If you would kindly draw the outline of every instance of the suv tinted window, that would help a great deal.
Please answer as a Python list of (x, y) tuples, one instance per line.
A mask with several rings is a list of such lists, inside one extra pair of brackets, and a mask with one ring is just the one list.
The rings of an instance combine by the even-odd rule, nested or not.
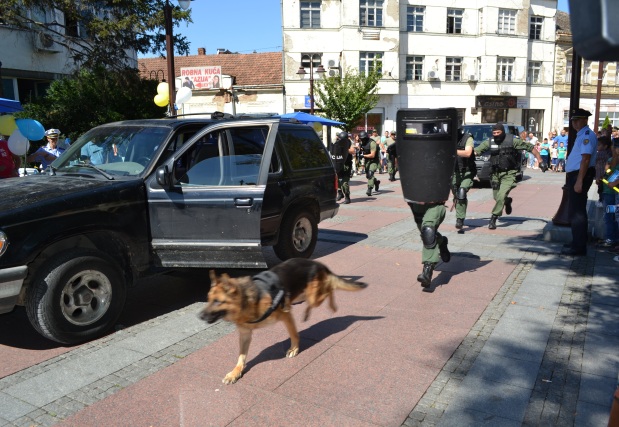
[(278, 135), (285, 150), (291, 166), (293, 170), (297, 170), (317, 168), (331, 166), (331, 161), (320, 140), (313, 129), (284, 129), (280, 128)]

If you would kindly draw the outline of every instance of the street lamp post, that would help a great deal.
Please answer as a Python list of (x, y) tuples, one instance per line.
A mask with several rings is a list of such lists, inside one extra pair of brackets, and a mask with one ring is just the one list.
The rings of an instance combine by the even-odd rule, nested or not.
[[(166, 44), (167, 66), (169, 93), (169, 99), (168, 116), (176, 116), (175, 103), (175, 75), (174, 56), (173, 33), (173, 24), (172, 7), (169, 0), (167, 0), (164, 9)], [(187, 10), (189, 8), (191, 0), (178, 0), (179, 5), (183, 10)]]
[[(314, 115), (314, 81), (313, 77), (314, 69), (314, 55), (310, 55), (310, 64), (309, 66), (310, 70), (309, 74), (310, 92), (310, 114)], [(298, 70), (296, 74), (303, 78), (307, 74), (304, 67), (302, 65)], [(321, 75), (326, 72), (322, 64), (319, 64), (315, 70), (317, 74)]]

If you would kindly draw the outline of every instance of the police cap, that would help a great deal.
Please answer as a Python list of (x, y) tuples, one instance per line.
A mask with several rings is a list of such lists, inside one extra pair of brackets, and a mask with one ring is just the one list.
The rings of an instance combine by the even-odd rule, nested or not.
[(591, 114), (590, 112), (584, 109), (580, 108), (574, 110), (572, 110), (570, 115), (571, 119), (576, 118), (587, 118), (592, 115)]

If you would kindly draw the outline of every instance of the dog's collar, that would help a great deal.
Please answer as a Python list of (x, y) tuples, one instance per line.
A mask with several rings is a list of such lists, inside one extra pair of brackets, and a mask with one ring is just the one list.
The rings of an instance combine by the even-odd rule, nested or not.
[(270, 271), (265, 271), (252, 277), (252, 279), (261, 292), (265, 292), (270, 294), (272, 299), (272, 303), (265, 313), (257, 319), (252, 321), (248, 321), (247, 323), (258, 323), (264, 320), (272, 314), (280, 305), (284, 306), (285, 299), (284, 301), (285, 292), (280, 283), (278, 275)]

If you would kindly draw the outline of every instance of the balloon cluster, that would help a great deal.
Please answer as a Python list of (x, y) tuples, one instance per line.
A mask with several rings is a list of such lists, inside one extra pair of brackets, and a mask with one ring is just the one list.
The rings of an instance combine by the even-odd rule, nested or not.
[[(169, 86), (167, 82), (161, 82), (157, 87), (157, 94), (154, 98), (154, 102), (157, 106), (162, 107), (166, 107), (169, 103)], [(187, 102), (192, 96), (192, 92), (190, 88), (186, 87), (181, 87), (176, 94), (176, 103), (181, 104)]]
[(32, 119), (16, 119), (11, 115), (2, 115), (0, 118), (0, 135), (9, 135), (8, 146), (10, 151), (17, 156), (25, 155), (28, 150), (29, 146), (29, 141), (37, 141), (43, 139), (45, 135), (45, 129), (41, 123)]

